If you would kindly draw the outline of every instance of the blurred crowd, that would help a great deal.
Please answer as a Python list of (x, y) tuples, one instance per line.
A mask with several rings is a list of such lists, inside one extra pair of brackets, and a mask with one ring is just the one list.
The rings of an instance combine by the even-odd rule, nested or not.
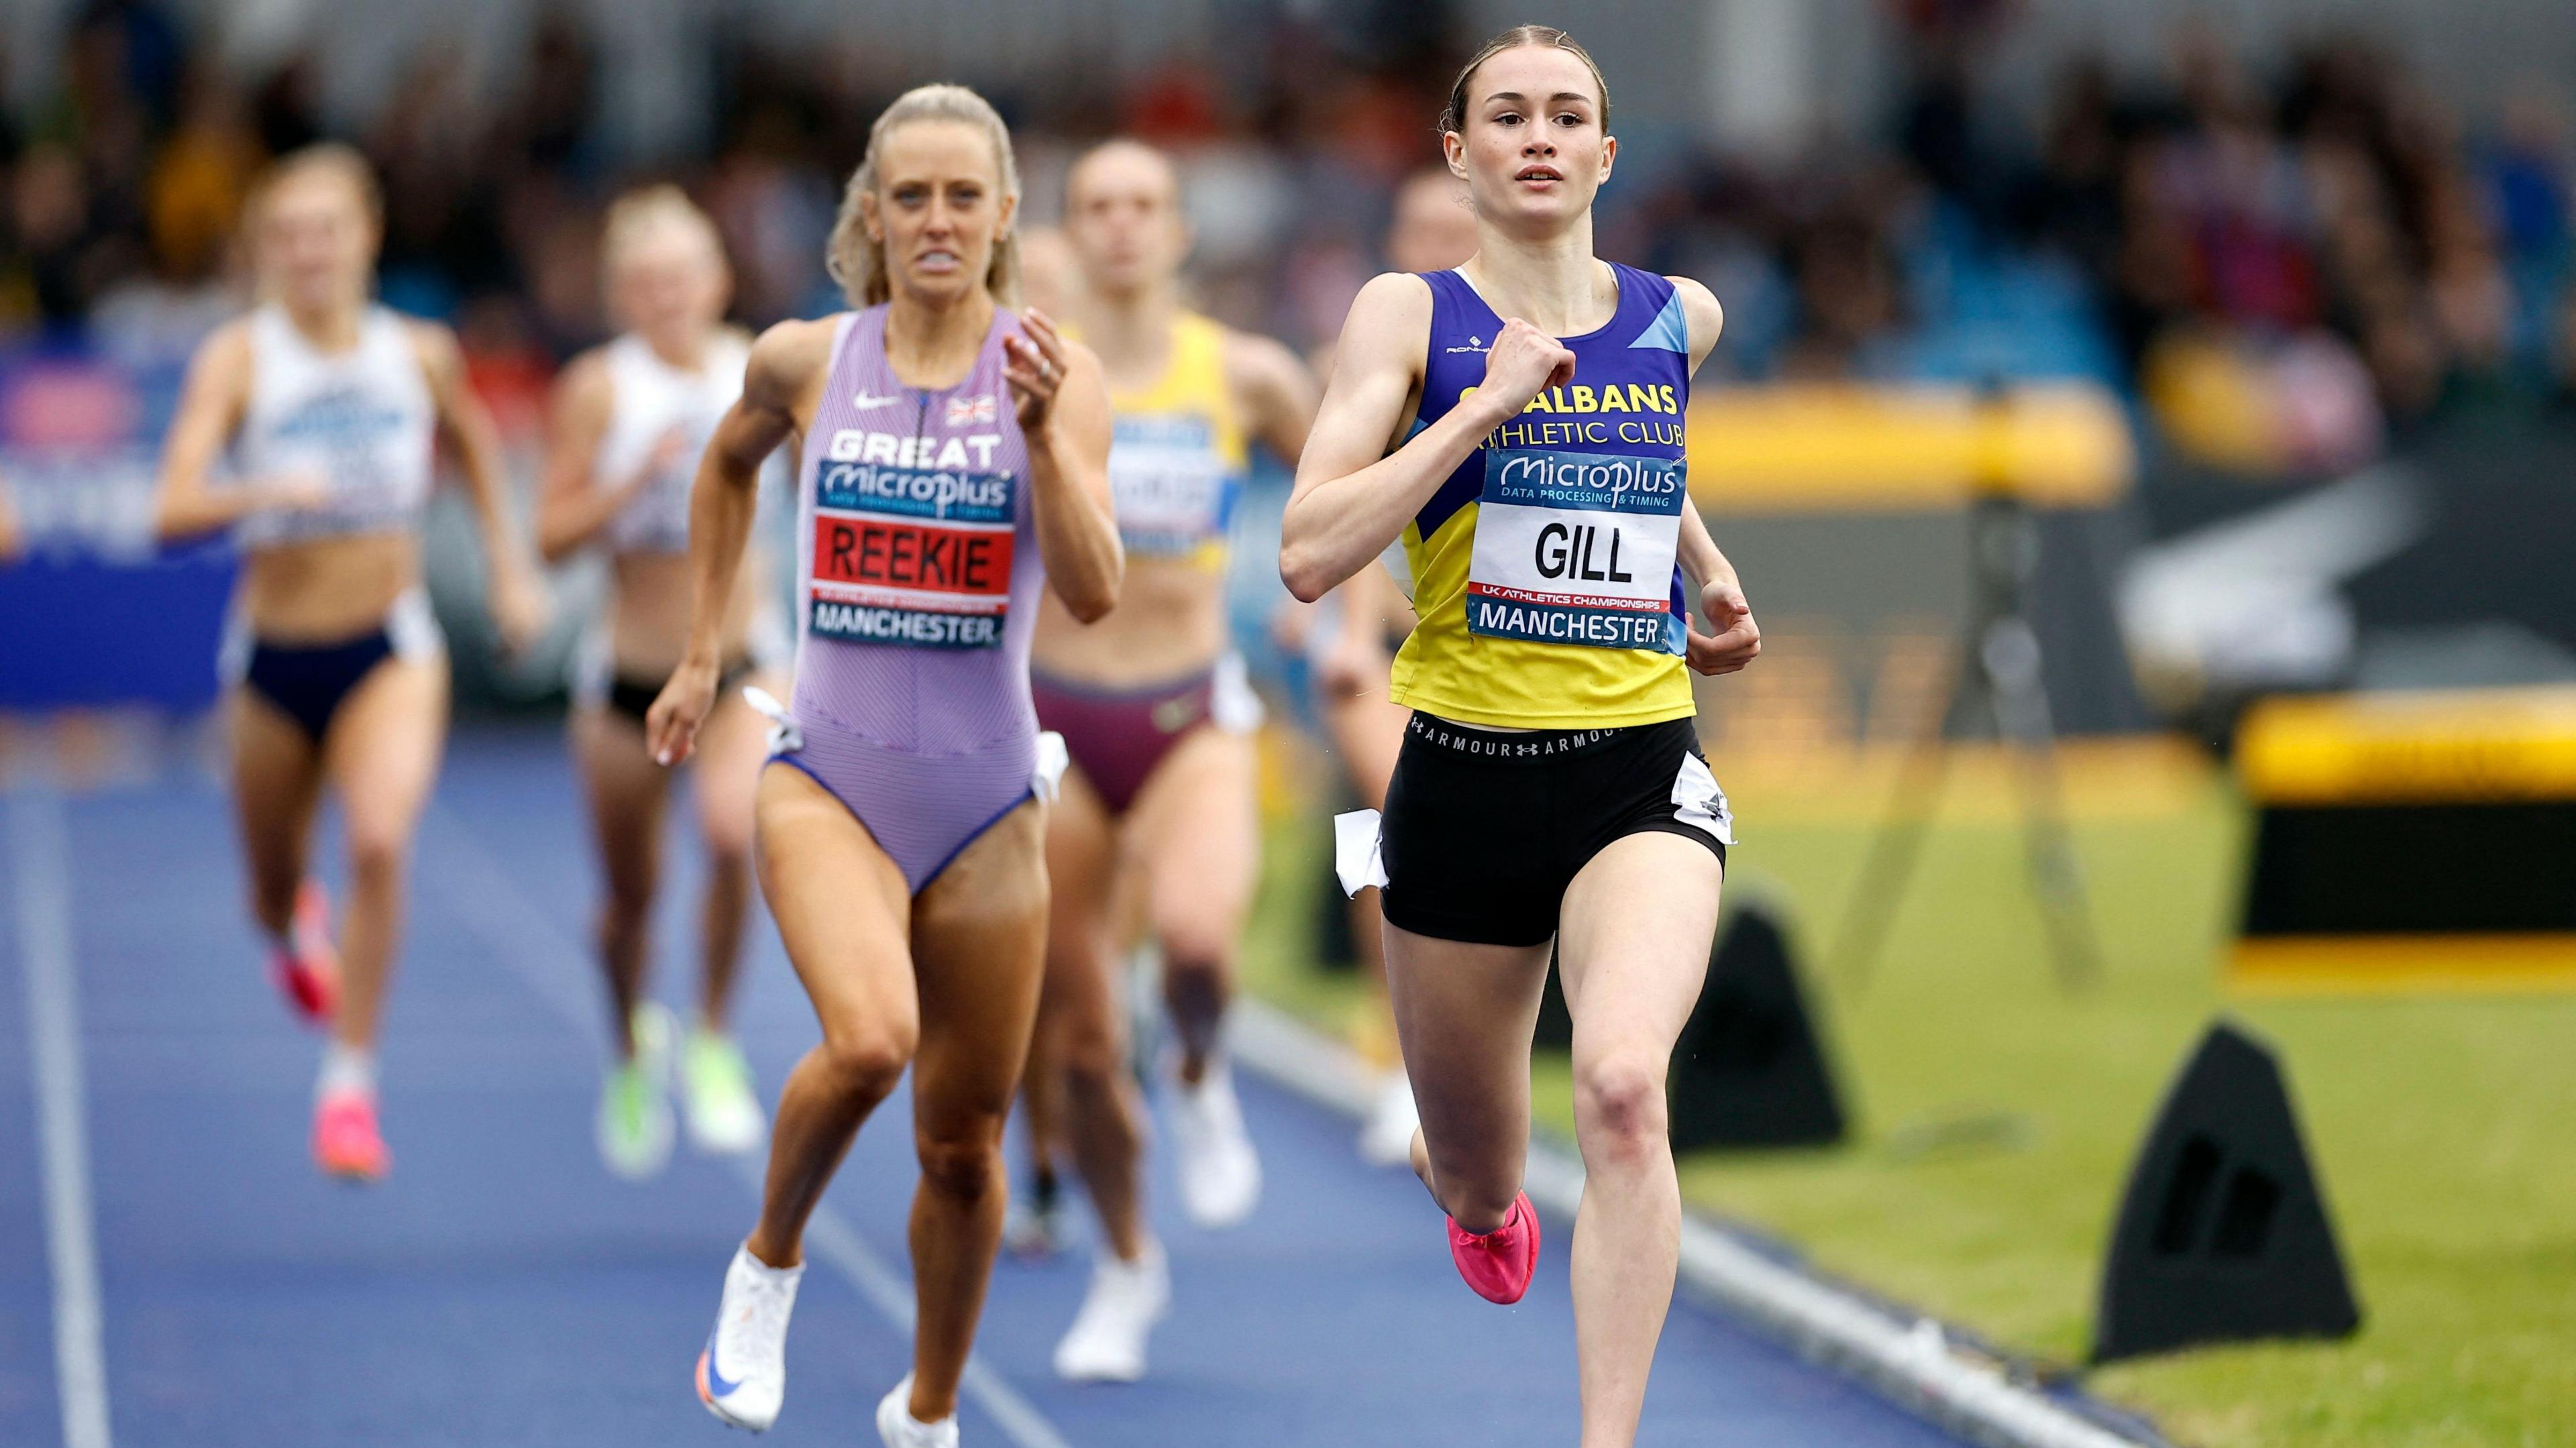
[[(2569, 285), (2576, 140), (2556, 96), (2511, 94), (2471, 125), (2416, 87), (2397, 58), (2358, 39), (2327, 40), (2258, 75), (2200, 31), (2181, 33), (2154, 74), (2115, 74), (2098, 60), (2067, 60), (2036, 117), (1991, 85), (1991, 50), (2008, 10), (1890, 1), (1911, 71), (1876, 133), (1763, 160), (1676, 145), (1633, 148), (1601, 212), (1604, 252), (1706, 279), (1731, 309), (1717, 374), (1744, 380), (2086, 375), (2139, 395), (2190, 447), (2256, 465), (2326, 466), (2364, 455), (2448, 407), (2576, 396), (2576, 288)], [(351, 135), (381, 168), (388, 202), (383, 292), (392, 304), (454, 321), (488, 373), (538, 376), (601, 333), (595, 226), (607, 195), (640, 179), (679, 179), (720, 219), (739, 269), (738, 312), (752, 324), (835, 304), (820, 258), (840, 188), (875, 112), (913, 76), (857, 51), (776, 48), (738, 31), (708, 50), (716, 118), (703, 154), (633, 166), (603, 144), (601, 55), (581, 27), (558, 18), (538, 24), (514, 85), (476, 84), (456, 50), (427, 47)], [(1457, 56), (1443, 7), (1376, 7), (1362, 33), (1281, 9), (1260, 41), (1112, 77), (1101, 71), (992, 87), (1022, 139), (1032, 218), (1043, 221), (1074, 148), (1115, 127), (1187, 156), (1203, 305), (1306, 347), (1326, 338), (1371, 270), (1394, 187), (1435, 155), (1429, 126)], [(154, 0), (94, 0), (75, 24), (55, 95), (0, 128), (0, 334), (40, 345), (75, 337), (136, 361), (170, 356), (240, 302), (234, 229), (247, 187), (267, 157), (329, 133), (310, 54), (239, 75)]]

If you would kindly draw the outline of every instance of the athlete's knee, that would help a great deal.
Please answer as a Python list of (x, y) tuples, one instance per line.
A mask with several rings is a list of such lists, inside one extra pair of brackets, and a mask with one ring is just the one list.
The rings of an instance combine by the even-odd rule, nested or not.
[(843, 1090), (875, 1101), (891, 1093), (911, 1061), (917, 1045), (917, 1031), (878, 1019), (825, 1023), (822, 1055)]
[(1167, 991), (1193, 993), (1224, 993), (1231, 979), (1234, 951), (1232, 932), (1194, 921), (1157, 927)]
[(1666, 1139), (1665, 1065), (1648, 1053), (1620, 1050), (1577, 1065), (1576, 1078), (1577, 1121), (1587, 1153), (1606, 1153), (1612, 1161), (1641, 1157), (1662, 1146)]
[(392, 822), (361, 820), (350, 823), (346, 843), (349, 865), (354, 881), (362, 888), (372, 885), (390, 885), (398, 880), (407, 863), (411, 844), (407, 828)]
[(932, 1193), (957, 1202), (972, 1203), (998, 1190), (1003, 1176), (998, 1123), (978, 1122), (974, 1128), (959, 1134), (922, 1132), (916, 1136), (916, 1149), (923, 1183)]
[(1115, 1024), (1091, 1011), (1080, 1011), (1059, 1022), (1054, 1042), (1057, 1064), (1063, 1073), (1069, 1090), (1087, 1098), (1114, 1090), (1119, 1075), (1126, 1069), (1125, 1042)]

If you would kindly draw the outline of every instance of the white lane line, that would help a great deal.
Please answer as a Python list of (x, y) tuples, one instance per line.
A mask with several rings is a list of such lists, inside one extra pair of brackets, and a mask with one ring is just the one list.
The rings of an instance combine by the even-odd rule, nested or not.
[(19, 930), (17, 944), (25, 986), (30, 1061), (36, 1096), (45, 1220), (53, 1293), (54, 1349), (64, 1448), (111, 1448), (103, 1324), (84, 1102), (85, 1081), (71, 922), (68, 844), (61, 799), (47, 784), (20, 785), (7, 792), (10, 853)]
[[(1679, 1284), (1779, 1342), (1944, 1429), (1991, 1448), (2137, 1448), (2160, 1441), (2116, 1432), (2015, 1381), (1989, 1363), (1954, 1350), (1937, 1320), (1906, 1321), (1836, 1286), (1753, 1251), (1734, 1235), (1686, 1212), (1681, 1231)], [(1261, 1001), (1239, 996), (1233, 1007), (1228, 1039), (1236, 1061), (1324, 1107), (1364, 1120), (1374, 1101), (1375, 1076), (1352, 1050)], [(1541, 1210), (1570, 1222), (1581, 1202), (1586, 1172), (1575, 1152), (1540, 1135), (1531, 1142), (1525, 1177), (1526, 1192)]]
[[(538, 905), (465, 823), (442, 805), (433, 805), (432, 819), (449, 843), (449, 870), (420, 872), (455, 914), (596, 1050), (606, 1051), (607, 1039), (598, 990), (586, 947)], [(913, 1330), (915, 1309), (911, 1284), (868, 1245), (860, 1233), (828, 1205), (817, 1206), (806, 1231), (808, 1248), (842, 1275), (878, 1313), (908, 1337)], [(969, 1359), (960, 1387), (1019, 1448), (1070, 1448), (1070, 1444), (1045, 1416), (978, 1355)], [(763, 1189), (764, 1162), (745, 1158), (737, 1163), (737, 1174), (756, 1198)]]

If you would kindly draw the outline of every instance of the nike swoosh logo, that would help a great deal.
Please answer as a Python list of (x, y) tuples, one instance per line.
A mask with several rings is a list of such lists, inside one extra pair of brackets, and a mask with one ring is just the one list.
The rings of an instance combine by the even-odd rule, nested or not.
[(903, 401), (901, 395), (888, 395), (880, 396), (868, 394), (863, 391), (853, 395), (853, 407), (858, 410), (872, 410), (896, 405)]
[(711, 1331), (706, 1350), (705, 1360), (708, 1383), (713, 1395), (720, 1398), (728, 1396), (739, 1389), (742, 1384), (739, 1380), (729, 1381), (722, 1376), (718, 1362), (717, 1341), (720, 1328), (720, 1323), (718, 1329)]

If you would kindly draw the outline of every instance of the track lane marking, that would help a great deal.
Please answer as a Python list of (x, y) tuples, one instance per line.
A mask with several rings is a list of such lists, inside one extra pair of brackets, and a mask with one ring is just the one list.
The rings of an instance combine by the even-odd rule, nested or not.
[(31, 1073), (34, 1083), (54, 1328), (54, 1352), (64, 1448), (112, 1448), (100, 1288), (85, 1107), (85, 1078), (71, 922), (71, 881), (62, 798), (48, 784), (18, 784), (5, 792)]

